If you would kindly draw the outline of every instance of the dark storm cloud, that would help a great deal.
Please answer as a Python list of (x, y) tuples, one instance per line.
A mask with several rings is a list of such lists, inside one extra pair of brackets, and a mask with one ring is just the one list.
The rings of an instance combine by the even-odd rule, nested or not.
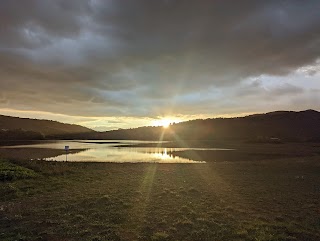
[[(225, 90), (229, 87), (239, 88), (239, 94), (246, 96), (254, 94), (253, 89), (241, 90), (241, 81), (249, 77), (263, 75), (286, 75), (299, 67), (314, 63), (320, 56), (320, 1), (216, 1), (160, 0), (104, 1), (56, 0), (0, 1), (0, 87), (4, 97), (0, 96), (0, 107), (14, 108), (25, 110), (40, 110), (77, 115), (88, 115), (151, 116), (164, 112), (171, 107), (182, 105), (179, 100), (184, 99), (185, 103), (203, 104), (200, 110), (210, 109), (210, 105), (193, 98), (195, 93), (199, 93), (210, 88)], [(285, 84), (281, 87), (274, 87), (269, 95), (295, 95), (304, 91), (297, 87)], [(189, 112), (186, 107), (174, 110)], [(214, 99), (214, 94), (205, 93)]]

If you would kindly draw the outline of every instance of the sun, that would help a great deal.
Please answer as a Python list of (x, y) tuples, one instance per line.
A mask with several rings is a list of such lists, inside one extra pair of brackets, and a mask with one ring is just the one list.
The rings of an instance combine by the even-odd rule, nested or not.
[(168, 128), (170, 126), (171, 122), (168, 120), (164, 120), (162, 124), (163, 128)]
[(162, 119), (161, 119), (153, 121), (153, 125), (156, 126), (162, 126), (164, 128), (169, 128), (171, 124), (175, 123), (176, 121), (172, 119), (166, 118)]

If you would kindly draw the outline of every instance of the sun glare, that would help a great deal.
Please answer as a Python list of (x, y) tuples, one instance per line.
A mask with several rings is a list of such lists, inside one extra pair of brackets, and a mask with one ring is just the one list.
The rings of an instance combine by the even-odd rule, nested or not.
[(178, 122), (172, 119), (164, 118), (166, 119), (162, 119), (154, 121), (153, 124), (155, 126), (162, 126), (164, 128), (169, 128), (170, 126), (170, 124), (176, 123)]
[(170, 122), (168, 121), (163, 121), (162, 127), (163, 125), (164, 128), (168, 128), (170, 126)]

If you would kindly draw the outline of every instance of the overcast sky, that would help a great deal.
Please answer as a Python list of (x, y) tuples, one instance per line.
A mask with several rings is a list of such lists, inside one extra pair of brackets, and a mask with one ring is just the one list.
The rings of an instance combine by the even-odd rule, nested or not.
[(195, 0), (50, 0), (0, 0), (0, 114), (16, 116), (50, 119), (80, 124), (99, 130), (123, 128), (154, 124), (155, 120), (168, 117), (178, 120), (224, 116), (238, 116), (250, 113), (286, 110), (320, 109), (320, 1), (282, 0), (273, 1)]

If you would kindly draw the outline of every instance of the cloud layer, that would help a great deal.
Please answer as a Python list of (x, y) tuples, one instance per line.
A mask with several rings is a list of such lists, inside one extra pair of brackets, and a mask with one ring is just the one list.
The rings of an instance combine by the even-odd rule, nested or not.
[[(0, 108), (8, 108), (18, 110), (43, 111), (78, 116), (154, 117), (162, 115), (179, 115), (236, 113), (271, 109), (270, 100), (277, 100), (276, 108), (296, 108), (298, 102), (301, 108), (320, 108), (315, 92), (320, 89), (319, 78), (320, 34), (320, 1), (227, 1), (149, 0), (119, 1), (115, 0), (102, 1), (98, 0), (85, 1), (77, 0), (37, 0), (24, 1), (0, 1)], [(250, 105), (254, 99), (256, 107)]]

